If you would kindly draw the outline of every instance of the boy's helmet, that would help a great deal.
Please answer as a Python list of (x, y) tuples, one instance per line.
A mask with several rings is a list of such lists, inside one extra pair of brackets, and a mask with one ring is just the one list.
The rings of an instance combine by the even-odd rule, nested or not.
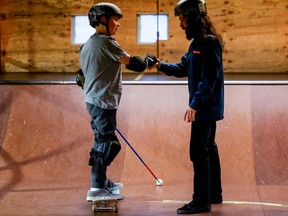
[(99, 25), (101, 16), (105, 16), (108, 20), (110, 18), (108, 17), (115, 15), (119, 16), (119, 18), (121, 18), (123, 17), (122, 13), (120, 9), (117, 5), (111, 3), (105, 2), (101, 2), (103, 3), (98, 3), (92, 6), (89, 11), (88, 14), (89, 22), (91, 27), (95, 28), (95, 26)]
[(186, 17), (191, 15), (194, 16), (204, 15), (208, 13), (207, 12), (205, 0), (180, 0), (176, 5), (174, 9), (174, 12), (175, 16), (179, 16), (181, 14)]

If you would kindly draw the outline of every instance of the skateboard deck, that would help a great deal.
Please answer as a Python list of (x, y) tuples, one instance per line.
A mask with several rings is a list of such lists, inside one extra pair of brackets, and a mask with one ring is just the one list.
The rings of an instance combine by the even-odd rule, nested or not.
[(118, 211), (118, 200), (114, 199), (110, 199), (112, 200), (95, 200), (93, 201), (92, 210), (93, 213), (100, 212), (107, 212), (109, 211), (117, 213)]
[[(102, 212), (111, 212), (118, 213), (118, 201), (120, 200), (114, 199), (109, 199), (107, 200), (96, 200), (92, 201), (92, 211), (93, 213)], [(117, 190), (113, 190), (113, 193), (116, 194), (120, 194), (120, 190), (119, 189)]]

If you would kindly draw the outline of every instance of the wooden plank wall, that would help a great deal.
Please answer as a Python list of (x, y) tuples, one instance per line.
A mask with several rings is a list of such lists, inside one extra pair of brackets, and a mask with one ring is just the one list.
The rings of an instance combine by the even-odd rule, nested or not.
[[(86, 0), (75, 1), (71, 0), (0, 0), (1, 14), (0, 26), (1, 72), (52, 72), (65, 73), (78, 71), (79, 63), (79, 56), (78, 52), (79, 46), (71, 45), (71, 15), (86, 15), (90, 7), (100, 1)], [(225, 40), (224, 60), (225, 72), (230, 73), (240, 72), (253, 73), (288, 73), (288, 0), (241, 0), (237, 1), (227, 0), (207, 0), (208, 13)], [(148, 53), (157, 54), (157, 45), (137, 45), (137, 20), (136, 15), (140, 13), (156, 13), (157, 7), (157, 0), (109, 0), (118, 5), (123, 11), (124, 17), (121, 21), (121, 28), (116, 37), (122, 47), (129, 53), (135, 55), (144, 55)], [(178, 62), (187, 49), (190, 42), (186, 40), (184, 32), (179, 26), (178, 17), (174, 18), (173, 9), (178, 0), (159, 0), (160, 13), (169, 13), (169, 40), (159, 42), (159, 56), (163, 61)]]

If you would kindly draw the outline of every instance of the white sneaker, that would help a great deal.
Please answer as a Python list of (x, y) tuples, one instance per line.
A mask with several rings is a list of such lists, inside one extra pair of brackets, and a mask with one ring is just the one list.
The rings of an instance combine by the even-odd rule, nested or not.
[(121, 183), (116, 183), (111, 180), (107, 178), (105, 182), (104, 188), (112, 192), (113, 193), (117, 194), (118, 193), (119, 195), (119, 190), (123, 188), (123, 184)]
[(115, 194), (110, 191), (106, 189), (98, 189), (97, 191), (93, 191), (89, 190), (87, 193), (86, 201), (89, 202), (91, 202), (95, 200), (119, 200), (124, 199), (124, 196), (121, 194)]

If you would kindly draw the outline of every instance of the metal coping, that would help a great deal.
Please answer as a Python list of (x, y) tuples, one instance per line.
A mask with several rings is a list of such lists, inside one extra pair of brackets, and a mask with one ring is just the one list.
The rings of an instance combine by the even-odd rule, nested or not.
[[(44, 80), (46, 81), (40, 80), (0, 80), (0, 85), (7, 85), (11, 84), (18, 85), (76, 85), (76, 81), (50, 81)], [(288, 85), (288, 80), (225, 80), (224, 83), (226, 85)], [(128, 81), (124, 80), (123, 82), (122, 80), (123, 85), (187, 85), (189, 81)]]

